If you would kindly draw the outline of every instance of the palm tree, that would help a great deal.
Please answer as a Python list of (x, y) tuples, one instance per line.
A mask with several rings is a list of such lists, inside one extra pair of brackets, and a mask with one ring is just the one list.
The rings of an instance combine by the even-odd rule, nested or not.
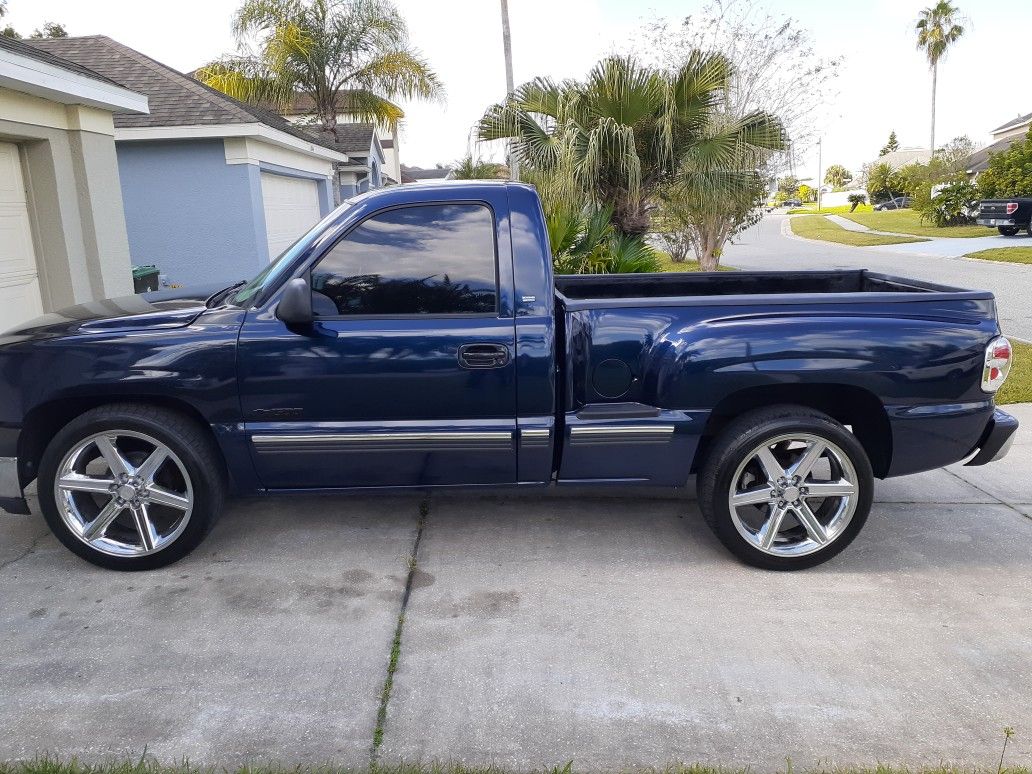
[(338, 115), (343, 113), (364, 121), (374, 121), (394, 131), (403, 113), (390, 99), (440, 99), (444, 90), (438, 77), (419, 53), (409, 45), (406, 24), (389, 0), (246, 0), (234, 16), (233, 28), (241, 53), (229, 55), (198, 70), (197, 77), (208, 85), (245, 102), (285, 108), (301, 94), (310, 98), (314, 114), (324, 131), (335, 131)]
[(917, 49), (924, 51), (932, 71), (931, 135), (930, 150), (935, 153), (935, 116), (938, 61), (947, 53), (950, 46), (964, 34), (964, 27), (958, 23), (960, 21), (958, 9), (947, 0), (938, 0), (936, 4), (921, 11), (919, 18), (915, 26), (917, 34)]
[(783, 141), (781, 125), (767, 113), (755, 112), (729, 122), (717, 132), (706, 132), (711, 116), (720, 108), (733, 71), (728, 61), (721, 55), (692, 52), (682, 66), (672, 71), (642, 66), (634, 58), (613, 56), (601, 61), (583, 81), (556, 82), (542, 77), (518, 87), (506, 102), (490, 107), (479, 123), (480, 140), (510, 139), (513, 157), (535, 172), (547, 173), (562, 200), (569, 202), (587, 201), (611, 209), (611, 222), (619, 235), (642, 235), (649, 229), (650, 198), (663, 180), (672, 176), (683, 160), (690, 157), (695, 168), (709, 170), (733, 161), (741, 146), (781, 149)]

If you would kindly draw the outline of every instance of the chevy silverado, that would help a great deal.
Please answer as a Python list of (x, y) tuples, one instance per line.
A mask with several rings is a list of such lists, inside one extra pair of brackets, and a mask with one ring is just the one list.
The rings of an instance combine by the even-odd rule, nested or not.
[(393, 187), (347, 200), (249, 282), (204, 292), (168, 291), (90, 303), (41, 317), (0, 337), (0, 507), (27, 514), (24, 489), (35, 479), (41, 510), (51, 530), (71, 551), (100, 566), (124, 570), (156, 568), (178, 560), (201, 542), (229, 495), (565, 485), (684, 487), (695, 475), (701, 513), (722, 543), (742, 560), (767, 569), (811, 567), (836, 555), (856, 537), (872, 508), (873, 479), (914, 473), (954, 463), (984, 464), (1005, 454), (1018, 423), (993, 404), (1013, 358), (998, 325), (993, 295), (856, 270), (555, 276), (541, 205), (533, 188), (517, 183), (466, 182)]

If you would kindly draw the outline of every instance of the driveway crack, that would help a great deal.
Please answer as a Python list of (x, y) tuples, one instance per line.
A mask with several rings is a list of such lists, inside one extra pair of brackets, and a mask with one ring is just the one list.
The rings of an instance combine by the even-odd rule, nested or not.
[(19, 562), (35, 552), (42, 540), (50, 534), (49, 528), (33, 538), (29, 546), (20, 554), (4, 562), (0, 563), (0, 571), (1, 571)]
[(386, 673), (380, 694), (380, 698), (370, 754), (370, 767), (375, 768), (379, 759), (379, 751), (383, 741), (388, 706), (393, 687), (393, 679), (400, 660), (402, 639), (405, 617), (413, 585), (414, 576), (418, 566), (418, 554), (430, 509), (429, 501), (425, 500), (420, 503), (416, 534), (411, 554), (408, 563), (408, 570), (405, 586), (389, 655)]

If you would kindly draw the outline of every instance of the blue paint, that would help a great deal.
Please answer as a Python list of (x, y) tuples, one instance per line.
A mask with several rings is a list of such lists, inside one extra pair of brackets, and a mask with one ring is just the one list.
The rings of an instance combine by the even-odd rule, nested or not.
[(182, 141), (125, 141), (117, 143), (117, 154), (131, 255), (134, 264), (154, 264), (169, 281), (182, 284), (215, 281), (227, 283), (252, 276), (268, 262), (268, 255), (258, 167), (252, 164), (227, 164), (222, 139)]

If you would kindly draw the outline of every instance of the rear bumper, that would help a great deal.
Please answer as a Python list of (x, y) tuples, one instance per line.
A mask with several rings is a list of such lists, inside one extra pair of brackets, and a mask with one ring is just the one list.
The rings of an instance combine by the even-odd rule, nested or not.
[(1007, 454), (1014, 440), (1019, 423), (1016, 418), (996, 408), (989, 421), (983, 436), (979, 443), (978, 452), (965, 465), (972, 466), (982, 465), (999, 460)]
[(0, 508), (9, 513), (25, 515), (31, 513), (24, 498), (18, 471), (18, 457), (0, 457)]
[(1019, 224), (1015, 222), (1014, 218), (1005, 216), (997, 217), (983, 217), (979, 216), (976, 221), (978, 225), (990, 227), (1011, 226), (1018, 226)]

